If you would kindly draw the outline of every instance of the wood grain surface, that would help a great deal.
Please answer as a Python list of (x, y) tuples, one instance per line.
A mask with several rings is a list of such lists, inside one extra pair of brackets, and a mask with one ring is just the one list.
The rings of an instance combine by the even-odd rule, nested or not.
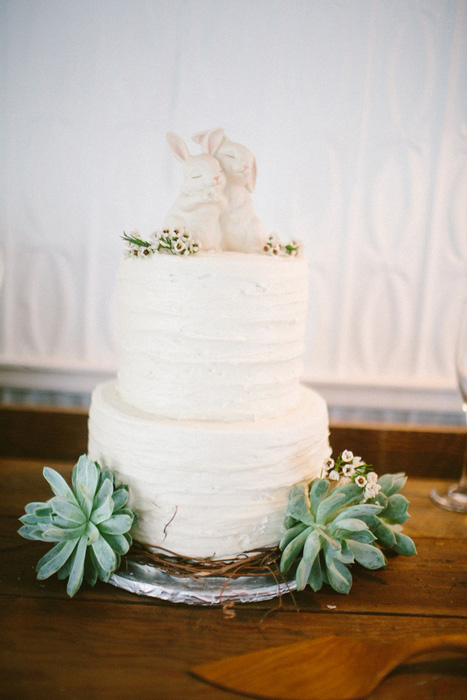
[[(50, 498), (51, 492), (40, 471), (46, 463), (68, 478), (79, 450), (67, 458), (58, 437), (54, 449), (30, 456), (43, 445), (41, 436), (47, 433), (36, 413), (35, 448), (15, 457), (12, 445), (28, 444), (27, 432), (3, 444), (0, 471), (6, 494), (0, 505), (0, 699), (41, 699), (158, 700), (218, 700), (242, 697), (205, 683), (190, 674), (191, 667), (228, 656), (333, 634), (363, 639), (402, 641), (416, 637), (467, 631), (467, 516), (441, 511), (428, 500), (430, 489), (447, 485), (444, 475), (458, 476), (464, 438), (462, 431), (397, 429), (342, 426), (337, 436), (344, 446), (372, 460), (377, 472), (409, 470), (405, 464), (418, 464), (404, 491), (411, 502), (411, 517), (404, 530), (415, 539), (419, 555), (409, 558), (389, 556), (387, 569), (371, 572), (353, 565), (354, 584), (349, 596), (341, 596), (328, 588), (317, 594), (306, 591), (274, 600), (228, 608), (176, 605), (155, 599), (139, 597), (99, 582), (94, 589), (85, 585), (72, 600), (67, 598), (64, 583), (54, 578), (39, 582), (35, 577), (35, 563), (50, 546), (18, 537), (18, 518), (29, 501)], [(423, 657), (398, 668), (370, 696), (372, 700), (459, 700), (467, 695), (467, 662), (453, 655), (440, 654)], [(72, 423), (61, 434), (62, 442), (81, 433)], [(61, 418), (50, 421), (49, 411), (44, 411), (44, 425), (59, 425)]]

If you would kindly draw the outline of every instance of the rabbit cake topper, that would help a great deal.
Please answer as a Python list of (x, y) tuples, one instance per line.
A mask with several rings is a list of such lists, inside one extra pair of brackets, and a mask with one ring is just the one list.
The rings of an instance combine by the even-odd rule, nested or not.
[(226, 209), (221, 213), (222, 245), (223, 249), (252, 253), (258, 252), (263, 249), (266, 241), (266, 234), (263, 224), (255, 214), (250, 194), (254, 190), (256, 183), (257, 169), (255, 156), (248, 148), (241, 144), (233, 142), (225, 134), (221, 128), (195, 133), (191, 138), (205, 149), (208, 143), (212, 142), (213, 135), (223, 134), (223, 138), (213, 153), (220, 163), (226, 178), (226, 184), (224, 192), (226, 203)]
[(204, 250), (221, 250), (222, 241), (221, 216), (225, 209), (226, 203), (222, 193), (225, 186), (226, 178), (219, 162), (213, 155), (221, 143), (224, 137), (222, 129), (216, 129), (211, 131), (203, 141), (201, 155), (191, 155), (186, 144), (181, 137), (171, 131), (165, 135), (170, 149), (175, 156), (183, 165), (183, 180), (180, 193), (165, 218), (163, 224), (163, 229), (187, 229), (193, 237), (198, 240)]

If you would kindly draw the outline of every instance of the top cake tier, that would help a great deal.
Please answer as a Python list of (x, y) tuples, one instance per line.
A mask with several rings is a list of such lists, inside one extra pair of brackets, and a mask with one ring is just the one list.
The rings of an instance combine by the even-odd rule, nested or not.
[(256, 420), (284, 414), (296, 407), (299, 401), (299, 381), (302, 369), (307, 304), (308, 268), (305, 259), (229, 252), (217, 253), (201, 253), (191, 256), (162, 255), (127, 257), (122, 260), (119, 272), (120, 369), (118, 375), (118, 391), (125, 402), (161, 418), (228, 421)]

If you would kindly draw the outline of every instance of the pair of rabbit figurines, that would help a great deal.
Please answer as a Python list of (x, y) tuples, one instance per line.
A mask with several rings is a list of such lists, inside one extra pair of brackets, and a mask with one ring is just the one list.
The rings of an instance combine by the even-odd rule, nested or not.
[(191, 155), (185, 142), (177, 134), (170, 132), (166, 134), (168, 144), (175, 157), (183, 163), (183, 181), (181, 191), (163, 222), (163, 229), (185, 229), (198, 241), (203, 250), (222, 250), (249, 253), (259, 252), (265, 244), (266, 236), (264, 226), (254, 212), (250, 194), (254, 190), (256, 179), (256, 161), (252, 152), (243, 145), (230, 141), (222, 128), (195, 133), (191, 139), (201, 146), (202, 154)]

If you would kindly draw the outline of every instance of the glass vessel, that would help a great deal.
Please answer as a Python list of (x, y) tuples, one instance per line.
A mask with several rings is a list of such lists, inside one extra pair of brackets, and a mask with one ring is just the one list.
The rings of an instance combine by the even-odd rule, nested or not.
[[(432, 501), (441, 507), (451, 511), (467, 513), (467, 445), (464, 454), (462, 473), (459, 482), (449, 487), (446, 493), (442, 494), (435, 490), (432, 491), (430, 495)], [(459, 333), (457, 341), (455, 358), (457, 378), (462, 399), (463, 410), (467, 422), (467, 300), (465, 300), (463, 305), (460, 323)]]

